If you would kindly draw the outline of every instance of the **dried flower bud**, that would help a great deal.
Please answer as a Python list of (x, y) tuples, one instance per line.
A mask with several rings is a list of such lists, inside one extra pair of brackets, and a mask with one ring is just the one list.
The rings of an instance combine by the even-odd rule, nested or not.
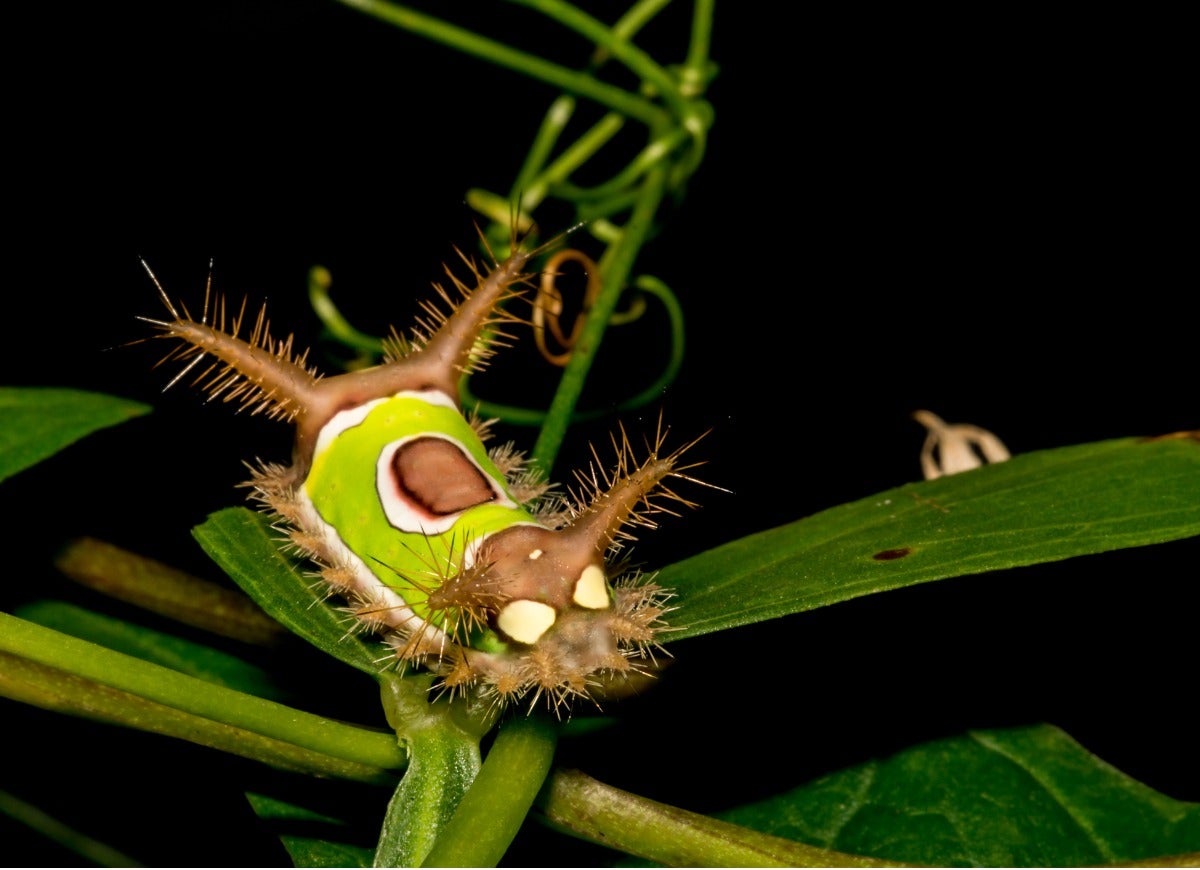
[(928, 480), (977, 468), (986, 462), (990, 463), (1001, 462), (1010, 458), (1010, 453), (1003, 443), (992, 433), (979, 427), (966, 424), (948, 424), (935, 414), (926, 410), (919, 410), (912, 414), (912, 418), (927, 428), (928, 433), (921, 452), (920, 460), (924, 477)]

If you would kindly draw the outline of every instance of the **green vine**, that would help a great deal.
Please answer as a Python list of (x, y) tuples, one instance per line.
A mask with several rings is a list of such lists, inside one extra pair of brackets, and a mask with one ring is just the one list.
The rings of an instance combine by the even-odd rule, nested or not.
[[(551, 200), (572, 206), (577, 222), (605, 247), (598, 258), (601, 286), (547, 411), (485, 400), (473, 394), (468, 377), (462, 383), (464, 404), (486, 417), (542, 428), (531, 459), (548, 474), (570, 424), (601, 415), (578, 410), (579, 399), (608, 327), (616, 321), (617, 302), (631, 286), (663, 303), (669, 316), (671, 353), (667, 366), (651, 385), (615, 403), (620, 410), (636, 409), (658, 398), (680, 370), (683, 350), (683, 310), (665, 282), (651, 275), (634, 276), (634, 265), (649, 236), (664, 197), (678, 195), (689, 177), (699, 167), (714, 113), (701, 96), (714, 71), (707, 52), (711, 36), (713, 3), (696, 2), (686, 60), (676, 67), (664, 67), (631, 42), (634, 36), (668, 4), (659, 0), (638, 2), (610, 26), (559, 0), (523, 0), (519, 2), (591, 41), (596, 46), (591, 61), (580, 71), (569, 70), (396, 3), (373, 0), (339, 0), (397, 27), (567, 91), (553, 99), (506, 196), (475, 188), (468, 193), (468, 203), (488, 220), (484, 235), (497, 251), (508, 245), (516, 208), (518, 231), (526, 232), (535, 211)], [(646, 142), (636, 156), (604, 182), (586, 187), (571, 183), (571, 175), (594, 161), (631, 120), (645, 127)], [(325, 270), (314, 270), (309, 285), (314, 307), (334, 339), (361, 354), (379, 354), (382, 342), (353, 328), (337, 310), (328, 295), (329, 277)], [(560, 141), (575, 112), (581, 98), (610, 110), (571, 143)], [(637, 92), (606, 84), (596, 77), (606, 62), (617, 62), (639, 78)]]

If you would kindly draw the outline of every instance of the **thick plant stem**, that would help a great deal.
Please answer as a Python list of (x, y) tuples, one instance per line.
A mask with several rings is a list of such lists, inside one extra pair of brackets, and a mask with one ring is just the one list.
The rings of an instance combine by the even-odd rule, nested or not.
[(553, 776), (539, 804), (551, 822), (577, 836), (669, 866), (902, 867), (909, 865), (828, 850), (765, 834), (657, 802), (611, 787), (577, 771), (559, 771)]
[(489, 867), (497, 865), (515, 836), (548, 774), (557, 741), (557, 723), (544, 714), (536, 713), (525, 717), (517, 716), (507, 721), (498, 735), (478, 775), (422, 865), (428, 867)]
[[(390, 736), (331, 720), (219, 686), (55, 632), (5, 614), (0, 614), (0, 652), (12, 654), (12, 667), (35, 665), (61, 673), (64, 679), (80, 684), (74, 689), (82, 693), (82, 684), (95, 684), (107, 697), (110, 689), (134, 702), (161, 707), (163, 715), (190, 715), (316, 753), (375, 768), (401, 768), (406, 762), (405, 755)], [(142, 718), (128, 723), (154, 731), (154, 720)], [(70, 698), (70, 688), (63, 693)]]

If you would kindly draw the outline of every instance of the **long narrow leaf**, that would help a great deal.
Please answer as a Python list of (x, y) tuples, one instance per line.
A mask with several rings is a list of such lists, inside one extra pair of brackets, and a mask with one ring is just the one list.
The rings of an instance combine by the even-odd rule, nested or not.
[(788, 525), (743, 538), (668, 567), (660, 573), (659, 582), (679, 593), (675, 640), (809, 610), (868, 594), (941, 579), (1174, 540), (1200, 534), (1200, 432), (1154, 439), (1122, 439), (1031, 453), (966, 473), (905, 486), (829, 510)]
[(374, 853), (371, 849), (343, 842), (338, 838), (344, 836), (347, 826), (343, 821), (270, 796), (247, 792), (246, 797), (257, 815), (281, 830), (279, 837), (296, 867), (371, 867)]
[(274, 700), (281, 700), (283, 693), (272, 683), (269, 675), (261, 669), (225, 652), (190, 641), (97, 613), (67, 602), (43, 600), (34, 602), (17, 609), (13, 615), (50, 629), (187, 674), (217, 685)]
[(276, 620), (318, 648), (377, 679), (384, 666), (378, 662), (383, 651), (376, 652), (351, 632), (347, 625), (352, 623), (321, 603), (317, 580), (300, 575), (293, 563), (280, 550), (279, 533), (272, 530), (262, 516), (244, 508), (231, 508), (212, 514), (207, 521), (193, 530), (193, 535), (209, 555), (261, 607)]
[(4, 387), (0, 389), (0, 467), (0, 481), (34, 465), (96, 430), (117, 424), (149, 412), (148, 406), (125, 399), (73, 389)]

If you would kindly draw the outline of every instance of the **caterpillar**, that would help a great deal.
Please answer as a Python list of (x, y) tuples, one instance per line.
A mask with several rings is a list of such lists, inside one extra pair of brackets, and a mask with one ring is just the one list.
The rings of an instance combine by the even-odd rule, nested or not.
[(183, 363), (167, 388), (189, 375), (209, 396), (290, 423), (295, 431), (290, 465), (257, 461), (248, 484), (256, 500), (361, 625), (378, 634), (399, 667), (422, 667), (434, 673), (439, 691), (475, 696), (500, 708), (527, 698), (532, 711), (541, 699), (558, 713), (582, 698), (596, 703), (639, 675), (653, 675), (672, 595), (639, 572), (622, 574), (618, 554), (635, 526), (654, 527), (656, 514), (673, 512), (666, 503), (696, 506), (666, 485), (670, 477), (692, 480), (680, 458), (694, 443), (666, 452), (662, 424), (639, 461), (623, 429), (613, 439), (615, 457), (607, 468), (594, 448), (591, 467), (576, 474), (576, 489), (556, 498), (511, 443), (487, 449), (490, 422), (462, 413), (458, 385), (462, 374), (480, 371), (499, 348), (515, 340), (508, 328), (525, 321), (510, 312), (533, 278), (526, 270), (541, 251), (525, 252), (514, 239), (511, 254), (485, 271), (457, 249), (470, 277), (463, 281), (448, 265), (449, 289), (440, 284), (408, 337), (392, 329), (382, 363), (372, 368), (324, 377), (293, 346), (293, 338), (273, 339), (264, 306), (249, 327), (245, 301), (236, 312), (212, 292), (211, 268), (199, 319), (171, 299), (143, 260), (168, 314), (146, 319), (157, 336), (177, 343), (162, 360)]

